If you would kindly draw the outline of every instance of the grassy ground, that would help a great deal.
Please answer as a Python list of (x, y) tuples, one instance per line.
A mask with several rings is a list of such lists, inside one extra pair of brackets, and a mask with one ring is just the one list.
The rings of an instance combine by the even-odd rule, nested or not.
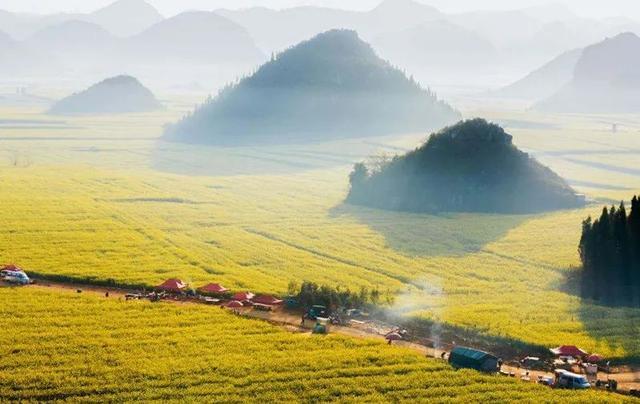
[(131, 302), (72, 292), (2, 288), (0, 292), (0, 338), (5, 342), (0, 348), (0, 401), (49, 401), (58, 400), (92, 402), (125, 401), (290, 402), (295, 401), (386, 402), (403, 400), (438, 402), (623, 402), (623, 397), (595, 391), (581, 392), (558, 390), (499, 376), (489, 376), (471, 371), (454, 371), (445, 362), (425, 358), (416, 353), (372, 340), (290, 333), (261, 321), (240, 318), (214, 307), (142, 302)]
[[(175, 119), (177, 112), (122, 117), (63, 119), (69, 128), (34, 127), (32, 120), (52, 120), (33, 111), (5, 110), (3, 115), (31, 122), (29, 128), (0, 127), (0, 207), (0, 260), (15, 262), (38, 273), (104, 281), (110, 278), (121, 283), (154, 285), (169, 277), (179, 277), (198, 286), (215, 280), (231, 288), (283, 293), (290, 281), (308, 280), (351, 288), (376, 287), (394, 297), (396, 311), (466, 326), (498, 336), (508, 336), (543, 345), (576, 344), (588, 350), (619, 357), (640, 355), (640, 309), (602, 307), (576, 297), (569, 280), (579, 264), (576, 250), (582, 218), (599, 212), (601, 204), (628, 199), (640, 189), (638, 122), (632, 117), (551, 117), (514, 113), (480, 112), (484, 116), (506, 123), (518, 146), (530, 151), (595, 201), (589, 208), (531, 216), (445, 214), (437, 216), (394, 213), (343, 205), (350, 163), (374, 152), (397, 153), (415, 146), (424, 135), (337, 142), (323, 145), (251, 148), (210, 148), (168, 144), (156, 140), (163, 123)], [(606, 122), (614, 118), (624, 123), (621, 134), (610, 134)]]

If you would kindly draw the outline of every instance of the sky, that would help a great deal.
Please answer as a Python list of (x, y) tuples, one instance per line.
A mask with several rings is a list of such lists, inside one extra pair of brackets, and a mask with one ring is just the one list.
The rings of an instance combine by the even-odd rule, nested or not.
[[(349, 9), (367, 10), (374, 6), (382, 0), (146, 0), (151, 4), (155, 6), (164, 16), (171, 16), (188, 9), (197, 9), (212, 10), (218, 8), (241, 8), (253, 6), (263, 6), (273, 8), (283, 8), (298, 5), (315, 5)], [(57, 12), (88, 12), (109, 4), (114, 0), (0, 0), (0, 8), (11, 11), (32, 12), (43, 14)], [(587, 17), (626, 16), (640, 20), (640, 0), (557, 0), (553, 2), (564, 4), (571, 8), (576, 14)], [(513, 9), (549, 3), (551, 0), (417, 0), (432, 5), (446, 12), (458, 12), (482, 9)]]

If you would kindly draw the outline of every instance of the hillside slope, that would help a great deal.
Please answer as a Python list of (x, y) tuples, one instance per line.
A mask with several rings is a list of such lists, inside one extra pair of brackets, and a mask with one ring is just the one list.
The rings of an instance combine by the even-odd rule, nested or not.
[(583, 206), (584, 202), (559, 176), (513, 145), (511, 136), (500, 127), (480, 119), (461, 122), (432, 135), (424, 145), (405, 155), (393, 159), (371, 173), (363, 164), (358, 164), (351, 176), (351, 189), (346, 201), (351, 203), (392, 210), (419, 212), (471, 212), (526, 213)]
[(439, 127), (459, 118), (459, 114), (433, 94), (375, 55), (371, 47), (360, 39), (354, 31), (334, 30), (319, 35), (288, 50), (264, 65), (253, 75), (224, 90), (215, 98), (206, 102), (193, 113), (167, 130), (166, 139), (191, 143), (208, 143), (227, 144), (265, 142), (285, 143), (290, 142), (325, 140), (330, 138), (360, 137), (401, 132), (420, 131)]
[(556, 92), (571, 81), (575, 67), (582, 54), (583, 49), (576, 49), (564, 53), (555, 58), (551, 61), (519, 80), (493, 93), (499, 96), (537, 100), (548, 97)]

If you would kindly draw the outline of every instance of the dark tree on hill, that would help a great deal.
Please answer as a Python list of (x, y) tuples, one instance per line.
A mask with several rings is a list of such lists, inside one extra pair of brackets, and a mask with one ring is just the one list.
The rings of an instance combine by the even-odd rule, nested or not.
[(499, 126), (479, 118), (461, 122), (430, 136), (427, 142), (415, 150), (368, 168), (362, 163), (356, 164), (350, 178), (351, 188), (347, 199), (349, 203), (385, 209), (416, 212), (473, 212), (526, 213), (577, 207), (584, 204), (584, 198), (576, 194), (562, 178), (527, 154), (517, 149), (512, 142), (512, 137)]
[(593, 221), (590, 217), (583, 221), (582, 234), (579, 247), (579, 251), (583, 267), (581, 290), (583, 297), (600, 301), (606, 304), (619, 305), (640, 305), (640, 200), (635, 195), (631, 204), (631, 212), (627, 215), (626, 206), (622, 202), (619, 207), (604, 208), (599, 218)]

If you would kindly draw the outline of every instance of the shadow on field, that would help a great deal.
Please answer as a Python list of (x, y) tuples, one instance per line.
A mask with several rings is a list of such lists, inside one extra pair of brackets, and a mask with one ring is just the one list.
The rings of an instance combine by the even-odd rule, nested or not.
[(626, 362), (640, 363), (640, 313), (640, 308), (622, 307), (615, 307), (597, 304), (591, 301), (582, 298), (579, 309), (579, 317), (587, 333), (600, 343), (607, 345), (614, 350), (622, 349), (625, 352), (621, 352), (613, 359), (622, 359)]
[(366, 225), (384, 237), (388, 247), (406, 255), (414, 257), (423, 256), (460, 256), (480, 251), (484, 246), (505, 236), (511, 229), (515, 228), (531, 217), (526, 215), (459, 214), (457, 213), (433, 215), (397, 212), (381, 210), (346, 204), (341, 204), (331, 209), (330, 214), (333, 217), (345, 216), (354, 218), (359, 222)]
[(612, 350), (623, 350), (614, 359), (620, 359), (626, 362), (640, 364), (640, 325), (640, 308), (621, 305), (607, 304), (589, 299), (582, 298), (580, 292), (581, 276), (581, 269), (566, 271), (567, 275), (558, 289), (578, 298), (580, 302), (577, 311), (577, 315), (585, 330), (590, 336), (604, 346), (608, 346)]

